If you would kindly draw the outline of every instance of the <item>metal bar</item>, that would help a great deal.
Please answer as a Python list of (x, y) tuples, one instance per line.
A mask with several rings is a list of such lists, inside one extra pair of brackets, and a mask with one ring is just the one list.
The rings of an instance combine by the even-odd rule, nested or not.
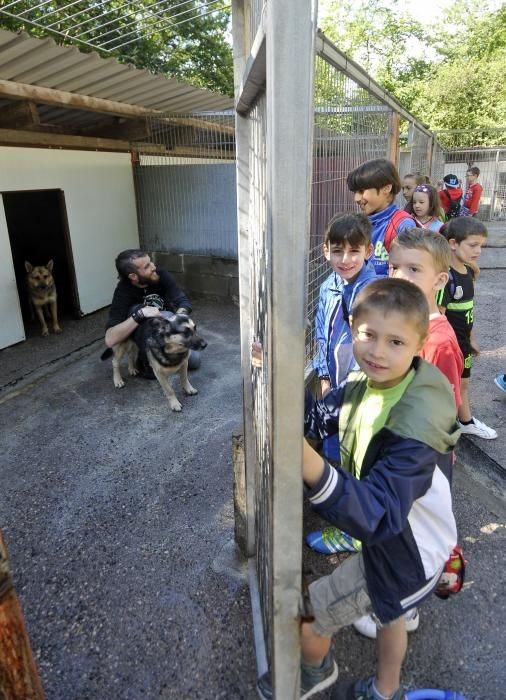
[(268, 666), (263, 625), (262, 620), (261, 604), (256, 569), (256, 564), (253, 558), (248, 561), (248, 575), (252, 613), (254, 640), (257, 670), (258, 677), (260, 677), (268, 670)]
[(311, 3), (306, 0), (279, 0), (266, 5), (267, 75), (267, 186), (269, 195), (268, 226), (272, 256), (270, 270), (272, 327), (271, 331), (272, 459), (272, 547), (271, 558), (273, 609), (272, 629), (273, 679), (274, 698), (299, 698), (300, 668), (300, 634), (299, 630), (302, 548), (302, 439), (299, 428), (303, 423), (303, 393), (307, 246), (308, 242), (312, 156), (314, 44), (317, 2)]
[(359, 85), (363, 87), (371, 94), (377, 97), (405, 119), (411, 122), (415, 121), (420, 129), (430, 136), (431, 132), (417, 121), (416, 117), (409, 112), (389, 93), (385, 90), (375, 81), (356, 63), (343, 53), (319, 30), (316, 37), (316, 50), (318, 54), (334, 65), (355, 81)]
[[(65, 10), (78, 4), (82, 1), (80, 0), (76, 0), (63, 7), (56, 7), (52, 10), (45, 14), (45, 19), (55, 14), (61, 13)], [(51, 23), (46, 25), (45, 24), (46, 28), (50, 28), (59, 22), (63, 21), (67, 22), (74, 17), (82, 13), (82, 10), (78, 12), (71, 15), (67, 15), (61, 19), (56, 22)], [(106, 4), (110, 0), (102, 0), (100, 3), (95, 3), (93, 7), (95, 9)], [(75, 29), (77, 25), (73, 25), (73, 29)], [(108, 10), (107, 13), (108, 13), (112, 10)], [(98, 15), (99, 18), (102, 15)]]
[[(45, 26), (35, 21), (24, 19), (23, 21), (26, 23), (41, 29), (46, 30)], [(77, 42), (91, 48), (95, 50), (98, 48), (97, 45), (80, 39), (76, 39)], [(50, 31), (55, 34), (62, 37), (66, 40), (69, 41), (69, 36), (65, 33), (57, 30), (51, 29)], [(18, 15), (8, 12), (7, 13), (4, 9), (0, 9), (0, 13), (4, 14), (14, 19), (19, 19)], [(113, 52), (111, 50), (103, 49), (105, 52), (109, 53)]]
[(264, 15), (263, 15), (256, 33), (246, 65), (239, 90), (239, 95), (236, 101), (236, 109), (239, 114), (246, 114), (254, 103), (258, 95), (265, 88), (266, 70), (266, 43)]
[[(256, 471), (255, 444), (253, 424), (253, 394), (251, 370), (251, 347), (252, 339), (250, 334), (251, 322), (250, 312), (251, 298), (251, 263), (252, 259), (250, 230), (249, 225), (250, 188), (249, 173), (250, 126), (247, 117), (236, 114), (235, 119), (236, 145), (236, 179), (239, 281), (241, 347), (242, 382), (243, 386), (243, 426), (246, 475), (247, 531), (247, 554), (251, 557), (255, 552), (255, 475)], [(247, 56), (250, 50), (244, 12), (244, 0), (232, 0), (232, 21), (235, 91), (237, 96), (240, 89), (240, 81), (244, 72)]]
[[(174, 27), (179, 26), (193, 20), (198, 17), (199, 19), (214, 13), (220, 10), (219, 6), (205, 13), (199, 14), (179, 22), (167, 24), (162, 27), (159, 27), (157, 31), (162, 31), (170, 27)], [(138, 40), (138, 37), (136, 37), (127, 42), (122, 43), (114, 47), (111, 51), (116, 51), (116, 50), (132, 43)], [(222, 0), (217, 0), (218, 3)], [(110, 43), (109, 41), (105, 43)]]
[(490, 132), (505, 131), (506, 127), (504, 126), (502, 127), (493, 127), (479, 128), (459, 129), (437, 130), (434, 132), (436, 136), (440, 134), (469, 133), (484, 132)]
[[(198, 13), (178, 22), (174, 22), (171, 20), (164, 24), (165, 20), (160, 20), (149, 27), (153, 31), (156, 26), (158, 31), (162, 31), (170, 27), (175, 27), (190, 21), (207, 16), (222, 9), (216, 5), (221, 5), (222, 0), (215, 0), (207, 6), (215, 5), (215, 7), (209, 11), (204, 13)], [(119, 48), (138, 40), (138, 35), (131, 40), (115, 46), (112, 50), (116, 51)], [(117, 39), (112, 39), (100, 44), (102, 48), (114, 42)], [(176, 14), (174, 17), (180, 16), (189, 12), (184, 10), (183, 12)], [(129, 36), (138, 30), (132, 30), (123, 36)], [(105, 36), (111, 32), (110, 31), (98, 36)], [(163, 27), (158, 27), (159, 24), (163, 24)], [(128, 26), (134, 23), (130, 23)]]
[(51, 0), (44, 0), (43, 2), (36, 5), (28, 8), (17, 15), (19, 18), (28, 13), (32, 11), (37, 10), (41, 8), (51, 2)]
[[(136, 13), (139, 10), (135, 9), (132, 11), (121, 15), (121, 18), (124, 19)], [(114, 19), (99, 25), (99, 28), (102, 29), (107, 26), (118, 20)], [(92, 20), (93, 17), (78, 24), (73, 27), (74, 30)], [(171, 0), (161, 0), (150, 7), (155, 7), (161, 4), (165, 4)], [(171, 9), (188, 3), (194, 0), (183, 0), (185, 1), (175, 6), (171, 6)], [(129, 2), (121, 8), (127, 7), (133, 5), (137, 5), (137, 2), (134, 0), (133, 2)], [(97, 16), (96, 19), (111, 13), (112, 10), (108, 10), (107, 12)], [(81, 36), (89, 32), (87, 30), (76, 36)]]

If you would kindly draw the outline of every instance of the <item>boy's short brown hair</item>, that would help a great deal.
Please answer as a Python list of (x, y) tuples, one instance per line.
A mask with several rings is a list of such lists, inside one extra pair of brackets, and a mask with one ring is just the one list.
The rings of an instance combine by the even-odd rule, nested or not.
[(464, 217), (458, 217), (450, 220), (440, 229), (440, 233), (448, 240), (454, 239), (458, 245), (459, 244), (471, 235), (477, 235), (486, 238), (488, 237), (488, 232), (484, 224), (479, 219), (469, 216)]
[(451, 260), (451, 253), (449, 245), (445, 237), (433, 231), (414, 227), (402, 230), (392, 241), (392, 247), (397, 246), (408, 249), (423, 250), (430, 254), (437, 273), (448, 272)]
[(406, 323), (411, 324), (416, 328), (422, 341), (427, 337), (429, 324), (429, 310), (428, 303), (422, 291), (414, 284), (405, 280), (394, 278), (380, 278), (369, 283), (358, 295), (353, 305), (352, 328), (356, 324), (363, 312), (368, 311), (379, 312), (386, 315), (391, 312), (397, 312), (405, 317)]
[(371, 236), (372, 226), (368, 218), (365, 214), (344, 212), (335, 215), (327, 225), (325, 232), (325, 244), (327, 247), (331, 244), (342, 244), (347, 243), (353, 246), (363, 246), (368, 247), (371, 243)]
[(474, 166), (467, 169), (466, 173), (470, 173), (473, 175), (478, 177), (480, 174), (480, 170), (478, 167)]
[(381, 158), (364, 162), (354, 170), (349, 173), (347, 177), (347, 186), (351, 192), (361, 192), (370, 189), (375, 189), (378, 191), (383, 187), (389, 184), (392, 186), (391, 194), (393, 199), (401, 190), (402, 186), (399, 174), (394, 164), (390, 161), (386, 159)]

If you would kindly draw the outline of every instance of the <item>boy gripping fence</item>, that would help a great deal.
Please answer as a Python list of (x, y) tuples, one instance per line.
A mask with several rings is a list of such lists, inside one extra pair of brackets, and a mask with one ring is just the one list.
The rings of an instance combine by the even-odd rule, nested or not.
[[(378, 619), (378, 663), (375, 676), (355, 682), (349, 687), (349, 700), (405, 699), (400, 683), (400, 672), (407, 644), (404, 614), (423, 600), (436, 588), (445, 564), (458, 538), (451, 506), (450, 480), (452, 464), (452, 451), (459, 434), (455, 420), (455, 403), (449, 383), (437, 369), (416, 356), (426, 339), (429, 319), (428, 305), (421, 291), (405, 280), (384, 280), (371, 281), (362, 291), (355, 302), (352, 324), (354, 354), (361, 371), (351, 373), (343, 386), (332, 390), (320, 401), (307, 400), (304, 434), (319, 448), (323, 436), (339, 433), (342, 466), (334, 469), (305, 443), (303, 474), (310, 501), (323, 517), (362, 541), (363, 551), (350, 557), (331, 574), (312, 583), (308, 591), (316, 620), (302, 623), (301, 697), (306, 699), (334, 682), (338, 672), (330, 652), (332, 633), (373, 611)], [(273, 697), (269, 674), (259, 680), (258, 688), (261, 698)]]

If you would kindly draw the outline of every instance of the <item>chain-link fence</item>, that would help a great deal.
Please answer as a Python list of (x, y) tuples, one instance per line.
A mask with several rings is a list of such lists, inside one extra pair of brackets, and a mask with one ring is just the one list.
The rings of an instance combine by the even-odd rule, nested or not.
[(311, 200), (311, 222), (308, 264), (307, 311), (309, 321), (306, 334), (306, 370), (310, 369), (312, 359), (316, 351), (313, 319), (317, 310), (320, 286), (330, 272), (328, 264), (323, 255), (324, 232), (327, 224), (337, 212), (358, 210), (353, 202), (353, 196), (347, 188), (346, 180), (348, 173), (366, 160), (388, 156), (390, 137), (389, 130), (392, 110), (374, 95), (361, 86), (341, 69), (332, 63), (322, 53), (315, 56), (314, 101), (313, 168)]
[(437, 136), (442, 146), (444, 159), (443, 174), (454, 173), (461, 181), (465, 191), (465, 174), (470, 167), (477, 167), (480, 171), (479, 182), (483, 188), (478, 215), (484, 221), (506, 219), (506, 127), (491, 129), (451, 130), (437, 132)]

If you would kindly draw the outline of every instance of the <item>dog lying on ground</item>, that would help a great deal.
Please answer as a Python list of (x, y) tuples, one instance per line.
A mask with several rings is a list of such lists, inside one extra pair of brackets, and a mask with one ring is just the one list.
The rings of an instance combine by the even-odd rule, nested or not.
[(195, 323), (186, 314), (175, 314), (167, 318), (161, 316), (145, 319), (136, 330), (133, 337), (126, 340), (103, 353), (100, 359), (105, 359), (112, 355), (113, 373), (113, 380), (115, 387), (120, 388), (125, 385), (120, 370), (120, 362), (124, 355), (128, 354), (128, 371), (131, 376), (138, 374), (136, 363), (140, 349), (147, 359), (169, 402), (170, 408), (178, 413), (183, 408), (169, 381), (169, 377), (178, 372), (182, 388), (186, 395), (194, 395), (199, 392), (188, 382), (188, 360), (191, 350), (203, 350), (207, 345), (206, 341), (197, 335)]
[(61, 333), (61, 328), (58, 323), (57, 310), (57, 294), (54, 279), (52, 275), (53, 265), (53, 260), (50, 260), (46, 266), (32, 266), (29, 262), (25, 261), (25, 267), (27, 274), (26, 279), (30, 303), (32, 308), (36, 313), (42, 328), (42, 336), (49, 336), (49, 331), (45, 318), (44, 311), (49, 317), (49, 310), (52, 321), (52, 328), (55, 333)]

